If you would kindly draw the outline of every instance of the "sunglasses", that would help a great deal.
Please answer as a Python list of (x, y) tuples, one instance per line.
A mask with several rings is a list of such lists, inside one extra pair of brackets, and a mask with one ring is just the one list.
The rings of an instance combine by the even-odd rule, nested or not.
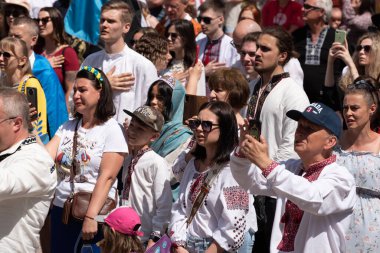
[(376, 91), (376, 89), (373, 84), (365, 80), (359, 80), (347, 86), (347, 89), (350, 90), (357, 90), (357, 89), (361, 90), (365, 90), (371, 93)]
[(9, 7), (5, 9), (4, 14), (6, 17), (13, 16), (14, 18), (26, 16), (25, 10), (21, 9), (17, 7), (16, 8), (12, 7)]
[(210, 133), (212, 130), (217, 129), (212, 127), (214, 126), (218, 126), (218, 124), (214, 124), (210, 121), (202, 121), (198, 119), (193, 119), (195, 120), (189, 120), (189, 128), (194, 131), (201, 125), (202, 130), (206, 133)]
[(2, 56), (7, 59), (8, 59), (13, 55), (11, 53), (4, 51), (0, 51), (0, 58)]
[(305, 10), (322, 10), (322, 8), (314, 6), (308, 4), (304, 4), (303, 7)]
[(257, 52), (249, 52), (241, 50), (240, 53), (241, 57), (245, 57), (247, 55), (252, 58), (255, 57), (256, 53)]
[(166, 35), (167, 38), (171, 37), (171, 40), (174, 41), (179, 37), (179, 34), (177, 33), (172, 33), (168, 32)]
[(359, 52), (360, 52), (363, 48), (365, 52), (368, 53), (370, 52), (371, 48), (371, 46), (369, 45), (359, 45), (356, 47), (356, 51)]
[(219, 17), (212, 18), (208, 17), (206, 17), (198, 16), (197, 19), (200, 24), (202, 21), (206, 24), (210, 24), (212, 21), (213, 20)]
[(38, 24), (41, 22), (44, 26), (45, 25), (52, 19), (49, 17), (45, 17), (40, 19), (39, 18), (35, 19)]

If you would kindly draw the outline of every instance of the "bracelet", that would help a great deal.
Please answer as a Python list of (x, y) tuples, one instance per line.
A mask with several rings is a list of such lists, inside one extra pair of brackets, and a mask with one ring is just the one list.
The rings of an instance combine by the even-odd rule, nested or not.
[(94, 220), (96, 219), (87, 215), (86, 215), (83, 217), (90, 219), (90, 220)]

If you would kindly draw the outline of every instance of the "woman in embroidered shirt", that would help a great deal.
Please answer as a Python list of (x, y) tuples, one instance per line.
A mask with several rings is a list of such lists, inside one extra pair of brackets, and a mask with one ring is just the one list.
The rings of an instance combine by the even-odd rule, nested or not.
[[(179, 198), (173, 206), (171, 223), (169, 227), (172, 241), (176, 244), (176, 252), (207, 252), (236, 251), (243, 243), (245, 233), (248, 229), (245, 219), (249, 209), (249, 197), (246, 191), (240, 188), (232, 176), (229, 166), (230, 154), (238, 142), (236, 118), (232, 108), (225, 102), (213, 101), (202, 105), (197, 118), (189, 123), (195, 133), (197, 145), (193, 153), (194, 158), (189, 161), (181, 181)], [(203, 189), (204, 183), (210, 187), (207, 194)]]
[(40, 29), (39, 34), (42, 39), (43, 37), (44, 47), (42, 53), (49, 61), (58, 77), (63, 89), (65, 93), (66, 103), (68, 106), (70, 94), (72, 91), (74, 81), (76, 73), (79, 69), (79, 62), (77, 54), (74, 49), (67, 45), (67, 36), (64, 30), (63, 18), (59, 10), (53, 7), (44, 7), (39, 11), (38, 18), (38, 24)]
[[(66, 122), (60, 127), (54, 137), (45, 147), (56, 162), (58, 177), (58, 183), (51, 212), (52, 252), (72, 252), (81, 246), (81, 237), (85, 240), (99, 239), (102, 234), (99, 230), (96, 218), (108, 197), (114, 199), (116, 195), (116, 178), (128, 149), (123, 132), (116, 120), (112, 116), (116, 113), (112, 98), (112, 91), (108, 80), (104, 73), (100, 70), (86, 65), (77, 75), (74, 85), (74, 94), (73, 98), (75, 107), (74, 119)], [(62, 223), (62, 218), (64, 203), (73, 191), (78, 192), (92, 192), (92, 196), (83, 222), (77, 222), (71, 218), (67, 225)], [(70, 170), (76, 169), (72, 181)]]
[(338, 164), (347, 168), (354, 176), (356, 183), (358, 199), (356, 203), (348, 232), (346, 235), (347, 253), (359, 252), (363, 251), (368, 252), (380, 252), (380, 147), (380, 135), (371, 130), (371, 120), (376, 113), (379, 99), (372, 79), (366, 79), (357, 81), (347, 87), (343, 104), (343, 114), (347, 127), (341, 138), (340, 145), (336, 150)]
[(0, 41), (0, 60), (1, 78), (3, 85), (17, 89), (18, 91), (26, 94), (36, 92), (37, 102), (37, 107), (32, 118), (32, 125), (37, 132), (42, 142), (46, 144), (49, 140), (47, 124), (47, 114), (45, 94), (38, 79), (32, 76), (31, 66), (29, 61), (27, 47), (23, 40), (16, 38), (7, 37)]

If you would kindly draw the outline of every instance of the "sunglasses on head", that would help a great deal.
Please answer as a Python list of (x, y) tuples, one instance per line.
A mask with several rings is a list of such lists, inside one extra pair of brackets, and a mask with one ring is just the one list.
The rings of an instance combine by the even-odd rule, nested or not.
[(355, 90), (359, 89), (368, 91), (369, 92), (375, 92), (376, 90), (376, 89), (373, 84), (365, 80), (359, 80), (347, 86), (347, 89), (350, 90)]
[(218, 124), (214, 124), (210, 121), (202, 121), (198, 119), (193, 119), (195, 120), (189, 120), (189, 128), (194, 131), (201, 125), (203, 132), (208, 133), (212, 131), (214, 129), (216, 129), (212, 127), (214, 126), (218, 126)]
[(307, 10), (322, 10), (322, 8), (310, 5), (305, 3), (303, 6), (304, 9)]
[(2, 56), (7, 59), (8, 59), (13, 55), (11, 53), (4, 51), (0, 51), (0, 58)]
[(366, 53), (370, 52), (371, 48), (371, 46), (369, 45), (359, 45), (356, 47), (356, 51), (359, 52), (360, 52), (363, 48)]
[(177, 39), (179, 35), (178, 33), (172, 33), (168, 32), (166, 35), (167, 38), (171, 37), (172, 42), (173, 41)]
[(5, 8), (4, 14), (6, 17), (13, 16), (15, 18), (20, 17), (28, 15), (27, 14), (23, 8), (23, 7), (14, 6), (10, 6)]
[(200, 24), (202, 21), (202, 19), (205, 24), (210, 24), (212, 20), (216, 19), (217, 18), (219, 17), (212, 18), (210, 17), (206, 17), (198, 16), (197, 19)]
[(39, 18), (35, 19), (37, 23), (41, 23), (40, 22), (44, 25), (45, 25), (52, 19), (49, 17), (45, 17), (40, 19)]

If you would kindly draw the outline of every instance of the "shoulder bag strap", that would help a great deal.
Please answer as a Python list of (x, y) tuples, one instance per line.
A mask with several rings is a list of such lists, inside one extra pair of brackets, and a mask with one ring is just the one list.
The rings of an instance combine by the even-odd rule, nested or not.
[(191, 223), (195, 215), (204, 202), (204, 200), (208, 193), (212, 185), (220, 171), (223, 169), (223, 166), (218, 166), (218, 167), (209, 171), (207, 176), (202, 186), (200, 191), (197, 196), (192, 207), (190, 214), (186, 222), (188, 227)]
[(76, 173), (76, 169), (75, 158), (77, 154), (77, 145), (78, 133), (77, 133), (79, 122), (80, 120), (78, 119), (76, 123), (73, 139), (73, 143), (72, 158), (72, 162), (70, 170), (70, 177), (69, 182), (70, 180), (71, 194), (71, 198), (74, 194), (74, 178)]

